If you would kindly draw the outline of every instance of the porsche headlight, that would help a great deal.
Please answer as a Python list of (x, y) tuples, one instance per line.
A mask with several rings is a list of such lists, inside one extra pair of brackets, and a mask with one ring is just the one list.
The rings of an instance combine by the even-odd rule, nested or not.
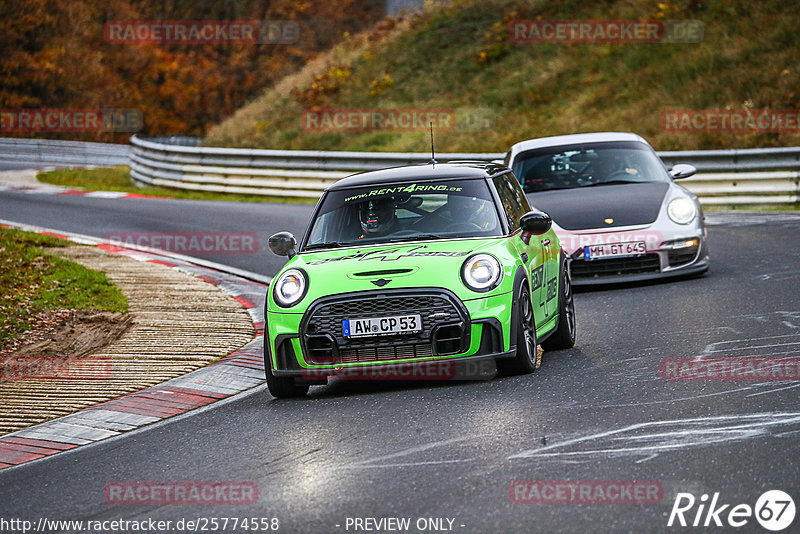
[(502, 277), (502, 272), (500, 262), (492, 255), (481, 253), (469, 257), (464, 263), (461, 270), (462, 278), (466, 286), (475, 291), (480, 292), (485, 292), (490, 290), (498, 285)]
[(685, 197), (680, 197), (670, 201), (667, 211), (671, 220), (679, 224), (688, 224), (695, 218), (697, 211), (694, 201)]
[(282, 307), (290, 307), (295, 305), (305, 296), (308, 285), (306, 274), (301, 269), (289, 269), (282, 274), (276, 279), (273, 292), (274, 298), (277, 304)]

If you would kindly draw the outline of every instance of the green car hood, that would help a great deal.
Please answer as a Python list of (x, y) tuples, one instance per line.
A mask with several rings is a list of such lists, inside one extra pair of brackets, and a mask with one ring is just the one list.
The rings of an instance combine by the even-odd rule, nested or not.
[[(279, 274), (290, 268), (304, 269), (309, 279), (308, 292), (301, 302), (290, 308), (282, 308), (274, 304), (270, 291), (268, 311), (303, 313), (309, 304), (320, 297), (343, 293), (374, 290), (425, 287), (439, 287), (451, 290), (462, 300), (481, 298), (511, 290), (517, 262), (508, 237), (431, 241), (400, 244), (388, 244), (340, 249), (312, 251), (297, 255), (286, 264)], [(478, 252), (489, 253), (495, 256), (503, 267), (503, 279), (498, 287), (487, 293), (478, 293), (467, 288), (461, 280), (460, 270), (463, 263), (469, 256)]]

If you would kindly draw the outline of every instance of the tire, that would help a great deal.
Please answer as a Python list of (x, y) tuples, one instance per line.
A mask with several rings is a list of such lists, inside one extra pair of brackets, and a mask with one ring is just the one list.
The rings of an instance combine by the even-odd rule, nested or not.
[(308, 393), (309, 388), (309, 384), (305, 384), (291, 376), (285, 377), (275, 376), (272, 372), (268, 336), (264, 335), (264, 364), (266, 380), (270, 394), (277, 399), (303, 397)]
[(504, 358), (495, 360), (499, 376), (509, 376), (533, 373), (537, 369), (540, 362), (537, 352), (537, 341), (530, 293), (527, 284), (523, 284), (520, 290), (519, 301), (519, 309), (516, 315), (517, 326), (516, 355), (512, 358)]
[(543, 350), (558, 350), (571, 348), (574, 346), (576, 338), (576, 329), (575, 310), (573, 294), (571, 283), (571, 277), (567, 264), (562, 262), (558, 308), (559, 316), (557, 330), (542, 343)]

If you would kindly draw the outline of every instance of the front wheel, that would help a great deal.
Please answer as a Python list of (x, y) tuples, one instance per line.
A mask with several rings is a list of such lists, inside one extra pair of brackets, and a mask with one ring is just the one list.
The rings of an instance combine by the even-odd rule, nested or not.
[(309, 384), (298, 384), (294, 377), (281, 377), (273, 375), (271, 368), (267, 366), (266, 371), (266, 381), (270, 394), (277, 399), (303, 397), (308, 393), (309, 388)]
[(562, 268), (558, 306), (558, 312), (559, 316), (557, 329), (549, 338), (542, 343), (542, 347), (546, 350), (557, 350), (570, 348), (574, 346), (576, 338), (576, 329), (575, 308), (570, 275), (568, 266), (565, 262)]
[(516, 354), (514, 358), (497, 359), (496, 364), (499, 376), (509, 376), (533, 373), (538, 368), (540, 361), (537, 350), (537, 341), (530, 292), (527, 285), (523, 285), (520, 291), (519, 302), (519, 308), (516, 319), (517, 324)]
[(302, 397), (306, 395), (309, 389), (309, 384), (303, 383), (291, 376), (285, 377), (277, 376), (273, 374), (271, 360), (268, 345), (269, 345), (268, 336), (264, 335), (264, 364), (266, 381), (270, 394), (277, 399), (286, 398)]

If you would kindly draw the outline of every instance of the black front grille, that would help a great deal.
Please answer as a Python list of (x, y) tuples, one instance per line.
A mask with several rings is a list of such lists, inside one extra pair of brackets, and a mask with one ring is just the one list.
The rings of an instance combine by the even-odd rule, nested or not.
[(432, 356), (431, 343), (414, 343), (400, 345), (373, 347), (350, 348), (341, 350), (339, 362), (344, 363), (351, 363), (368, 362), (384, 360), (407, 359), (426, 357)]
[(463, 323), (438, 327), (433, 333), (433, 340), (437, 354), (453, 354), (459, 352), (463, 336)]
[[(412, 293), (404, 291), (386, 292), (372, 292), (321, 300), (310, 308), (300, 325), (305, 355), (312, 364), (350, 363), (425, 357), (463, 352), (468, 345), (469, 329), (469, 319), (465, 309), (455, 296), (438, 290), (428, 294)], [(349, 338), (343, 335), (342, 320), (402, 315), (420, 314), (422, 323), (420, 333)]]
[(581, 259), (576, 259), (571, 262), (571, 275), (574, 277), (592, 277), (615, 276), (655, 272), (660, 272), (660, 263), (658, 254), (646, 254), (640, 256), (620, 258), (613, 258), (588, 261)]
[(341, 318), (368, 317), (403, 314), (422, 311), (435, 308), (439, 311), (457, 313), (452, 304), (444, 296), (433, 296), (422, 295), (418, 296), (398, 297), (385, 297), (377, 296), (370, 298), (334, 303), (314, 312), (314, 319), (326, 316), (341, 316)]

